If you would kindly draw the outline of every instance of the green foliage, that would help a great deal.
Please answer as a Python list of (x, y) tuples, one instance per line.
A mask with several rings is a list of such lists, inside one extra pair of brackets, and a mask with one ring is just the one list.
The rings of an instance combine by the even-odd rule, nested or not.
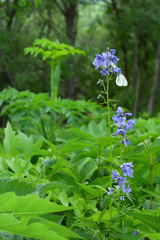
[(33, 46), (24, 49), (25, 54), (30, 54), (36, 57), (39, 55), (43, 56), (42, 57), (42, 60), (49, 60), (49, 62), (51, 69), (50, 87), (51, 89), (51, 98), (57, 98), (59, 82), (60, 80), (60, 62), (66, 57), (70, 55), (81, 54), (85, 55), (85, 52), (74, 48), (74, 47), (71, 46), (66, 44), (61, 44), (58, 40), (54, 42), (49, 41), (51, 40), (45, 39), (37, 39), (33, 42)]
[(76, 234), (70, 230), (54, 222), (44, 219), (42, 215), (49, 213), (61, 212), (62, 211), (70, 210), (73, 208), (58, 205), (54, 203), (52, 203), (45, 199), (41, 199), (36, 195), (28, 195), (24, 197), (22, 196), (16, 196), (15, 193), (6, 193), (4, 194), (0, 194), (0, 201), (1, 205), (0, 212), (0, 230), (2, 231), (20, 235), (33, 238), (44, 239), (44, 238), (48, 240), (53, 239), (62, 239), (62, 240), (74, 238), (78, 239), (82, 239)]
[[(92, 239), (96, 240), (109, 238), (116, 239), (141, 239), (148, 238), (159, 239), (159, 219), (160, 199), (159, 194), (160, 188), (159, 169), (160, 143), (159, 136), (160, 132), (158, 119), (153, 118), (148, 120), (136, 119), (136, 125), (131, 133), (127, 134), (130, 141), (130, 146), (126, 148), (121, 144), (119, 136), (112, 135), (113, 155), (113, 168), (119, 171), (122, 161), (134, 163), (134, 177), (129, 182), (132, 189), (131, 195), (121, 202), (119, 215), (118, 196), (114, 195), (112, 199), (112, 222), (110, 218), (110, 197), (107, 190), (110, 185), (109, 180), (110, 161), (109, 156), (109, 140), (108, 125), (106, 120), (105, 108), (100, 107), (93, 103), (82, 101), (73, 101), (66, 99), (60, 99), (50, 100), (46, 94), (35, 94), (28, 91), (21, 92), (11, 89), (6, 89), (1, 94), (2, 117), (8, 116), (9, 120), (1, 135), (0, 156), (0, 208), (1, 214), (0, 235), (1, 239), (18, 239), (22, 240), (39, 239)], [(134, 236), (133, 232), (139, 228), (138, 236)], [(44, 127), (47, 138), (43, 134)], [(43, 129), (41, 124), (41, 117), (43, 121)]]
[(79, 50), (69, 45), (62, 43), (61, 44), (58, 40), (54, 42), (52, 42), (48, 39), (42, 38), (44, 39), (37, 39), (33, 42), (33, 46), (24, 49), (25, 54), (30, 54), (36, 57), (39, 55), (43, 56), (42, 57), (42, 60), (47, 60), (45, 59), (53, 60), (56, 62), (63, 60), (64, 58), (65, 57), (70, 55), (81, 54), (85, 55), (84, 51)]
[(31, 92), (27, 91), (19, 92), (13, 88), (9, 88), (3, 90), (0, 94), (0, 104), (2, 108), (1, 116), (8, 116), (10, 121), (14, 124), (14, 126), (28, 134), (32, 134), (33, 133), (37, 135), (43, 135), (45, 138), (52, 139), (55, 137), (55, 131), (59, 128), (63, 127), (66, 121), (66, 125), (79, 126), (83, 123), (88, 123), (92, 119), (100, 119), (99, 114), (104, 112), (103, 108), (102, 108), (96, 104), (89, 101), (80, 100), (78, 101), (74, 101), (67, 99), (55, 99), (54, 101), (49, 99), (47, 94), (35, 94)]
[(139, 220), (144, 224), (145, 224), (151, 228), (152, 229), (154, 229), (151, 231), (155, 231), (160, 232), (160, 216), (159, 212), (142, 211), (141, 212), (139, 211), (133, 211), (135, 212), (130, 212), (129, 214)]

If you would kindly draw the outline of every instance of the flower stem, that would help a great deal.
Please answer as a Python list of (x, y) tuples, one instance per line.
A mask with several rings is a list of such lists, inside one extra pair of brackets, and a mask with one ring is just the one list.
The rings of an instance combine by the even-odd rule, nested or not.
[(118, 207), (118, 214), (120, 220), (120, 207), (121, 203), (120, 198), (121, 195), (119, 194)]
[[(103, 83), (104, 90), (106, 94), (107, 99), (107, 103), (108, 119), (108, 123), (109, 133), (109, 137), (110, 153), (110, 188), (112, 188), (112, 176), (111, 178), (112, 172), (112, 138), (111, 131), (110, 116), (110, 110), (109, 101), (110, 103), (109, 98), (109, 77), (107, 74), (107, 91), (104, 85)], [(110, 201), (110, 219), (112, 219), (112, 204)]]
[[(112, 176), (111, 178), (112, 172), (112, 138), (111, 131), (110, 116), (109, 98), (109, 77), (107, 74), (107, 90), (104, 83), (104, 81), (102, 81), (103, 88), (106, 95), (107, 104), (108, 120), (109, 136), (110, 154), (110, 188), (112, 188)], [(109, 207), (110, 211), (110, 221), (112, 218), (112, 199), (110, 199), (110, 203)], [(107, 208), (104, 208), (99, 217), (98, 221), (99, 223), (102, 218), (105, 212), (105, 209)]]
[(107, 101), (108, 115), (108, 121), (109, 135), (110, 150), (110, 188), (112, 188), (112, 176), (111, 178), (112, 170), (112, 140), (111, 129), (110, 118), (110, 114), (109, 99), (109, 78), (107, 74)]

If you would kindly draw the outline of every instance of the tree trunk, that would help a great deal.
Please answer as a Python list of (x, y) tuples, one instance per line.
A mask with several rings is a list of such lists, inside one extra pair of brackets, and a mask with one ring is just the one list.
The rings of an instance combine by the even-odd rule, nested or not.
[(78, 12), (78, 1), (76, 0), (75, 1), (70, 3), (68, 7), (66, 9), (65, 14), (66, 30), (66, 34), (69, 40), (69, 44), (73, 46), (75, 45), (75, 41), (77, 33), (77, 28)]
[(149, 58), (149, 54), (147, 46), (147, 41), (143, 46), (145, 58), (144, 67), (145, 71), (145, 75), (144, 76), (142, 80), (141, 78), (141, 82), (140, 93), (139, 100), (140, 104), (139, 107), (140, 113), (142, 109), (143, 110), (144, 99), (146, 91), (146, 87), (147, 85), (145, 83), (148, 76), (148, 63), (147, 65)]
[[(65, 11), (66, 32), (66, 34), (69, 40), (69, 44), (73, 46), (75, 45), (75, 42), (77, 34), (77, 28), (78, 12), (77, 7), (78, 9), (78, 1), (76, 0), (74, 1), (69, 3), (69, 4)], [(74, 74), (74, 70), (73, 72), (74, 64), (74, 57), (70, 57), (69, 64), (69, 70), (71, 74), (70, 78), (66, 81), (66, 97), (71, 98), (73, 99), (75, 95), (76, 81), (75, 83)]]
[(128, 80), (129, 79), (128, 72), (128, 62), (127, 55), (127, 51), (125, 43), (125, 42), (122, 38), (122, 48), (124, 56), (124, 62), (125, 72), (125, 76), (127, 79)]
[[(14, 18), (16, 14), (18, 5), (18, 0), (14, 0), (13, 4), (9, 3), (9, 1), (7, 0), (6, 3), (7, 5), (6, 6), (7, 10), (6, 8), (6, 12), (8, 19), (7, 25), (6, 27), (8, 31), (10, 31), (13, 21)], [(10, 7), (11, 6), (13, 7)]]
[[(125, 45), (126, 40), (122, 37), (124, 36), (121, 37), (122, 41), (121, 46), (124, 56), (123, 58), (124, 60), (124, 64), (125, 70), (124, 72), (125, 76), (127, 79), (127, 81), (129, 77), (128, 74), (128, 65), (127, 52), (126, 43)], [(112, 6), (114, 10), (115, 14), (117, 18), (117, 21), (119, 25), (119, 28), (120, 30), (123, 23), (122, 22), (120, 11), (121, 13), (121, 9), (119, 9), (118, 10), (117, 5), (115, 1), (116, 0), (112, 0)]]
[(15, 82), (9, 69), (8, 68), (7, 63), (5, 59), (4, 53), (1, 51), (0, 50), (0, 55), (2, 59), (2, 63), (3, 69), (6, 74), (11, 86), (14, 88), (18, 90), (18, 88)]
[(160, 67), (160, 39), (159, 37), (157, 48), (157, 53), (155, 65), (155, 71), (153, 83), (152, 88), (150, 94), (150, 96), (148, 106), (148, 112), (151, 113), (153, 112), (154, 102), (156, 94), (156, 92), (158, 84), (159, 75)]
[[(60, 1), (56, 1), (54, 2), (64, 16), (65, 20), (66, 28), (66, 34), (68, 38), (69, 42), (70, 45), (74, 46), (77, 34), (77, 30), (78, 14), (78, 0), (61, 0), (61, 3)], [(69, 73), (70, 71), (70, 76), (68, 80), (66, 82), (66, 97), (71, 98), (73, 99), (75, 95), (75, 91), (76, 83), (74, 77), (73, 66), (74, 68), (74, 58), (72, 57), (71, 56), (69, 61), (68, 68)]]
[(139, 94), (140, 82), (140, 78), (139, 63), (139, 41), (137, 38), (136, 42), (135, 55), (135, 86), (136, 84), (135, 89), (135, 98), (134, 109), (133, 113), (134, 111), (134, 117), (136, 117), (138, 108), (139, 100)]

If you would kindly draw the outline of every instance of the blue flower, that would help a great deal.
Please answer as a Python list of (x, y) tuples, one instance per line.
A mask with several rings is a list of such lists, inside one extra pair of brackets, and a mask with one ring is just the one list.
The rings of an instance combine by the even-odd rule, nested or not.
[(121, 196), (120, 198), (121, 202), (123, 200), (124, 201), (125, 200), (124, 196)]
[(124, 136), (125, 136), (126, 132), (126, 130), (124, 129), (118, 129), (116, 133), (117, 134)]
[(111, 195), (113, 193), (114, 189), (109, 187), (108, 188), (108, 195)]
[[(131, 190), (130, 185), (130, 183), (126, 188), (127, 181), (127, 177), (125, 176), (133, 177), (133, 172), (132, 168), (133, 166), (132, 162), (128, 162), (130, 163), (123, 163), (121, 166), (121, 167), (124, 177), (120, 176), (120, 174), (114, 170), (112, 170), (112, 176), (111, 174), (112, 180), (114, 179), (116, 184), (117, 183), (118, 183), (117, 188), (119, 188), (122, 192), (127, 194), (128, 196)], [(108, 195), (112, 194), (112, 193), (114, 189), (108, 188), (109, 192)], [(124, 196), (123, 196), (119, 199), (124, 200)]]
[(118, 120), (118, 118), (115, 114), (112, 118), (112, 119), (114, 122), (115, 124)]
[(124, 176), (128, 176), (133, 178), (133, 170), (130, 168), (133, 167), (132, 162), (129, 163), (123, 163), (121, 166), (121, 168), (123, 172)]
[(133, 162), (130, 162), (125, 164), (127, 167), (134, 167), (132, 163)]
[(107, 68), (103, 68), (100, 72), (102, 75), (103, 76), (108, 75), (109, 74), (107, 70), (105, 69)]
[(130, 144), (130, 143), (127, 137), (126, 138), (126, 133), (128, 129), (132, 130), (133, 129), (133, 125), (136, 124), (134, 120), (133, 119), (129, 119), (127, 123), (126, 118), (128, 116), (132, 116), (132, 113), (124, 113), (123, 109), (120, 107), (118, 107), (116, 113), (118, 114), (113, 116), (115, 117), (112, 118), (114, 122), (118, 128), (116, 134), (122, 135), (123, 139), (123, 140), (120, 141), (121, 144), (125, 144), (125, 146), (129, 146)]
[(129, 140), (127, 139), (129, 138), (125, 139), (125, 142), (128, 147), (130, 144)]
[(117, 121), (119, 127), (125, 127), (126, 126), (126, 122), (124, 121), (126, 121), (126, 117), (119, 117)]
[(125, 144), (125, 145), (129, 146), (130, 144), (129, 140), (128, 139), (128, 138), (124, 139), (120, 141), (121, 146), (124, 142)]
[(122, 190), (123, 189), (125, 188), (127, 178), (125, 177), (126, 178), (120, 177), (119, 180), (119, 184)]
[(112, 180), (115, 179), (115, 180), (119, 179), (120, 175), (119, 173), (115, 172), (115, 170), (112, 170), (112, 176), (111, 174)]
[(136, 230), (133, 234), (135, 237), (139, 232), (139, 230)]
[(106, 66), (106, 59), (103, 53), (101, 54), (103, 55), (97, 54), (95, 59), (94, 60), (93, 64), (95, 67), (95, 69), (98, 69), (99, 67)]
[(112, 68), (112, 71), (118, 75), (119, 73), (123, 73), (122, 72), (121, 68), (115, 67), (117, 68)]
[(129, 194), (129, 192), (132, 191), (130, 187), (130, 183), (126, 188), (123, 189), (123, 192), (127, 194), (128, 196)]
[(125, 116), (132, 116), (132, 113), (125, 113)]
[[(111, 73), (115, 73), (117, 74), (122, 73), (121, 69), (119, 68), (115, 65), (119, 59), (118, 58), (115, 54), (116, 50), (112, 49), (110, 51), (104, 52), (100, 55), (101, 54), (97, 54), (95, 60), (94, 58), (93, 65), (94, 65), (96, 70), (100, 67), (100, 68), (104, 68), (101, 70), (101, 74), (104, 75), (102, 76), (109, 75), (110, 71)], [(107, 70), (104, 70), (105, 69)]]
[(127, 129), (128, 129), (132, 130), (133, 128), (133, 124), (137, 124), (135, 122), (135, 120), (132, 119), (128, 120), (127, 127)]
[(114, 55), (116, 51), (115, 49), (110, 49), (111, 54)]
[(126, 140), (121, 140), (120, 142), (121, 146), (125, 141)]
[(114, 55), (112, 55), (109, 57), (109, 61), (113, 64), (116, 64), (119, 59)]
[(120, 107), (118, 107), (116, 113), (117, 113), (117, 117), (119, 117), (119, 116), (124, 114), (124, 112), (122, 108)]

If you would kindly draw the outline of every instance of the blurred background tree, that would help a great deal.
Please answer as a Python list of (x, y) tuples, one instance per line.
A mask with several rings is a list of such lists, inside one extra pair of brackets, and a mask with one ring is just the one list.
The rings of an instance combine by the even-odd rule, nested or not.
[(1, 20), (0, 29), (0, 78), (1, 82), (0, 89), (11, 86), (19, 90), (24, 90), (28, 89), (35, 92), (49, 92), (50, 72), (48, 65), (39, 58), (24, 55), (24, 48), (32, 45), (33, 41), (38, 38), (47, 38), (52, 41), (58, 40), (62, 43), (69, 44), (86, 52), (86, 57), (78, 55), (63, 60), (62, 64), (59, 96), (77, 99), (90, 99), (95, 100), (98, 93), (98, 88), (96, 83), (100, 76), (99, 72), (95, 70), (92, 64), (95, 54), (100, 53), (108, 47), (117, 49), (117, 54), (120, 59), (119, 65), (122, 69), (129, 82), (129, 88), (120, 90), (114, 83), (111, 86), (111, 97), (117, 99), (119, 97), (121, 105), (125, 106), (136, 115), (143, 112), (156, 113), (159, 109), (160, 87), (159, 83), (160, 73), (160, 15), (160, 0), (57, 0), (0, 0), (0, 16)]

